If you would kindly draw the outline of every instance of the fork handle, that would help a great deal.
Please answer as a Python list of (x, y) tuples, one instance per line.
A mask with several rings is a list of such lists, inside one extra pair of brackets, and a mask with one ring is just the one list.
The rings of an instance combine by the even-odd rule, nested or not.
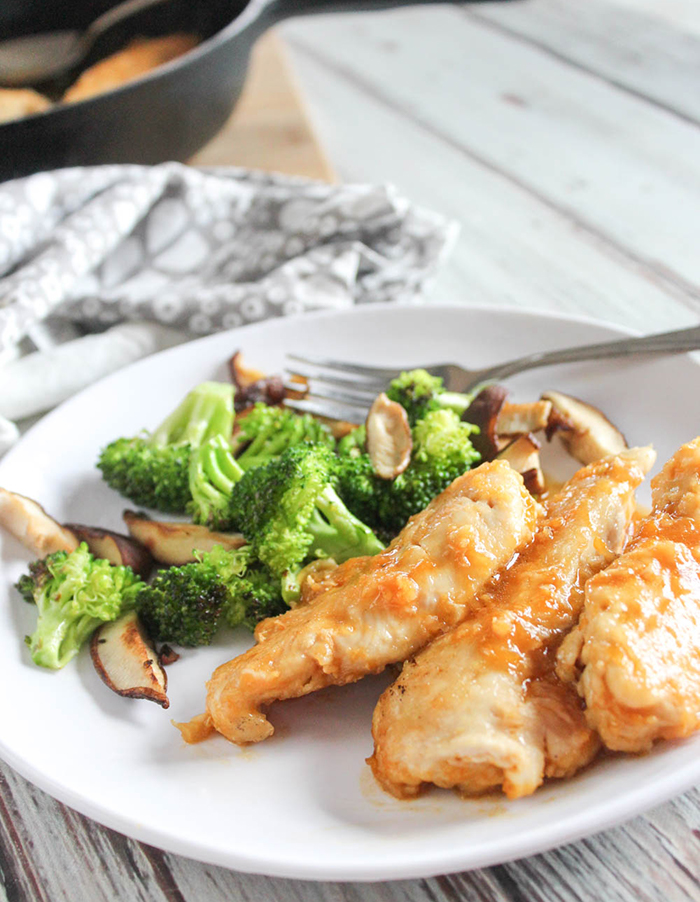
[(480, 375), (480, 379), (484, 381), (506, 377), (534, 368), (558, 364), (658, 352), (688, 351), (700, 348), (700, 325), (689, 328), (641, 337), (627, 338), (615, 341), (591, 344), (556, 351), (535, 353), (485, 370)]

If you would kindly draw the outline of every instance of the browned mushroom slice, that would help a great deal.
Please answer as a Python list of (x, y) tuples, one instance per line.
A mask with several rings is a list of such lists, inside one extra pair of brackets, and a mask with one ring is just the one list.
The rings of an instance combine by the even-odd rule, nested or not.
[(499, 413), (496, 425), (496, 431), (499, 436), (509, 436), (530, 433), (545, 429), (548, 423), (552, 408), (552, 401), (544, 400), (530, 403), (504, 403)]
[(64, 528), (74, 535), (79, 542), (86, 542), (91, 553), (97, 557), (105, 559), (114, 565), (125, 565), (130, 567), (142, 578), (147, 578), (154, 566), (153, 557), (145, 546), (132, 537), (101, 528), (72, 523), (65, 523)]
[(540, 444), (532, 434), (525, 434), (515, 439), (498, 454), (498, 458), (506, 460), (518, 472), (522, 475), (526, 487), (531, 494), (538, 495), (543, 493), (545, 489), (545, 482), (540, 463)]
[(404, 471), (410, 462), (412, 446), (412, 437), (407, 415), (403, 406), (389, 399), (385, 393), (381, 393), (372, 404), (366, 420), (366, 446), (375, 474), (384, 479), (392, 479)]
[(245, 538), (239, 533), (231, 533), (213, 532), (203, 526), (185, 522), (168, 522), (152, 520), (143, 514), (127, 510), (122, 515), (131, 536), (147, 548), (155, 560), (166, 565), (181, 565), (195, 560), (194, 551), (208, 552), (217, 544), (229, 549), (239, 548), (246, 544)]
[[(241, 413), (258, 402), (273, 405), (281, 404), (285, 397), (289, 394), (298, 394), (286, 391), (282, 378), (277, 375), (268, 376), (262, 371), (245, 366), (241, 352), (237, 351), (230, 359), (229, 366), (232, 381), (235, 387), (234, 404), (237, 413)], [(300, 397), (305, 392), (305, 383), (300, 383)]]
[(40, 504), (28, 497), (0, 488), (0, 524), (34, 554), (42, 558), (57, 551), (74, 551), (79, 543), (75, 536), (48, 514)]
[(232, 381), (237, 390), (243, 390), (253, 384), (265, 378), (265, 373), (259, 370), (248, 367), (244, 364), (242, 352), (238, 350), (231, 357), (229, 363), (229, 368)]
[(474, 398), (468, 408), (462, 413), (461, 420), (475, 425), (479, 428), (479, 432), (470, 437), (474, 448), (480, 453), (482, 461), (488, 461), (494, 459), (499, 451), (497, 424), (500, 413), (504, 405), (507, 392), (505, 388), (499, 385), (490, 385), (481, 390)]
[(108, 687), (118, 694), (126, 697), (151, 700), (165, 708), (170, 707), (166, 693), (167, 687), (167, 676), (160, 664), (155, 649), (146, 635), (136, 612), (132, 611), (111, 622), (103, 624), (93, 634), (90, 647), (92, 660), (98, 674)]
[(542, 394), (542, 399), (552, 402), (552, 411), (547, 429), (548, 437), (555, 433), (559, 434), (562, 442), (572, 456), (584, 465), (588, 464), (607, 456), (618, 453), (628, 447), (625, 437), (609, 419), (597, 408), (584, 401), (560, 392), (550, 391)]

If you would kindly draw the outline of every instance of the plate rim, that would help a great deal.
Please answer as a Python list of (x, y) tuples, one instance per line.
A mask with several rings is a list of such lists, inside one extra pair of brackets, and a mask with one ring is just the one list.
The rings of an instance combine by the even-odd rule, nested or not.
[[(700, 776), (700, 762), (689, 762), (668, 775), (663, 775), (621, 804), (610, 799), (558, 821), (557, 835), (553, 836), (550, 822), (535, 826), (521, 836), (510, 838), (505, 851), (494, 850), (470, 862), (463, 848), (440, 854), (431, 853), (429, 859), (364, 865), (360, 873), (348, 873), (348, 868), (273, 860), (266, 857), (220, 850), (135, 821), (125, 815), (93, 801), (83, 793), (65, 786), (16, 754), (0, 734), (0, 757), (24, 778), (62, 803), (105, 826), (134, 839), (200, 862), (249, 873), (304, 880), (361, 882), (428, 877), (487, 867), (544, 852), (610, 828), (680, 794), (695, 784)], [(324, 320), (384, 311), (420, 311), (438, 315), (442, 311), (459, 314), (514, 315), (599, 327), (611, 333), (610, 337), (639, 334), (637, 330), (596, 317), (535, 308), (448, 303), (416, 305), (388, 302), (334, 310), (325, 310), (293, 315), (294, 320)], [(206, 343), (226, 335), (235, 336), (275, 325), (280, 327), (291, 318), (283, 316), (246, 325), (193, 339), (134, 362), (84, 388), (49, 412), (33, 425), (0, 462), (0, 479), (6, 463), (20, 453), (26, 437), (45, 424), (62, 415), (65, 408), (110, 380), (123, 378), (123, 374), (146, 361), (177, 353), (184, 347)], [(699, 362), (686, 353), (696, 367)]]

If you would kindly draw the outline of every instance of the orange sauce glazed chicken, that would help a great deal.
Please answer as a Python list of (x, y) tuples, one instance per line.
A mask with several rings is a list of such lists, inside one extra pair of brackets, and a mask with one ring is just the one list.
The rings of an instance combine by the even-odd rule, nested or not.
[(585, 704), (586, 720), (610, 749), (631, 752), (647, 751), (656, 740), (683, 738), (700, 727), (700, 437), (680, 448), (652, 481), (653, 512), (643, 520), (624, 554), (586, 584), (584, 609), (580, 622), (564, 642), (558, 653), (557, 671), (561, 678), (575, 685)]
[(209, 682), (205, 714), (179, 727), (186, 741), (198, 741), (217, 731), (235, 744), (261, 741), (274, 733), (263, 709), (276, 700), (302, 696), (326, 686), (345, 684), (382, 670), (389, 664), (402, 661), (448, 629), (454, 628), (469, 614), (486, 583), (533, 536), (540, 507), (525, 488), (522, 477), (503, 461), (487, 462), (461, 476), (410, 521), (388, 548), (373, 557), (352, 559), (339, 567), (326, 589), (310, 601), (278, 617), (263, 621), (256, 630), (257, 645), (217, 669)]
[(636, 448), (583, 467), (550, 501), (534, 538), (515, 561), (478, 596), (472, 608), (477, 610), (458, 627), (440, 638), (405, 665), (399, 678), (380, 698), (373, 719), (374, 753), (370, 761), (375, 776), (385, 789), (400, 799), (417, 795), (426, 783), (455, 788), (465, 794), (477, 794), (500, 786), (511, 799), (534, 792), (546, 776), (566, 777), (592, 760), (600, 745), (596, 734), (586, 722), (580, 702), (573, 688), (559, 681), (554, 671), (554, 654), (563, 637), (576, 623), (583, 604), (584, 581), (615, 559), (626, 543), (635, 510), (634, 492), (656, 457), (650, 448)]

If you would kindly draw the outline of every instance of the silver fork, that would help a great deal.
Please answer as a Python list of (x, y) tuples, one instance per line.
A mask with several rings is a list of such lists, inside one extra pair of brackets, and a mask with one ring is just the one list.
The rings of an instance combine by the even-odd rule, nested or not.
[[(412, 363), (402, 368), (384, 368), (331, 360), (312, 356), (290, 354), (286, 357), (291, 362), (284, 371), (285, 387), (299, 391), (299, 383), (294, 377), (306, 379), (308, 388), (302, 399), (285, 399), (285, 406), (301, 411), (358, 424), (364, 422), (368, 410), (376, 395), (387, 388), (391, 380), (407, 369), (413, 369), (420, 365)], [(700, 325), (690, 328), (646, 336), (592, 344), (555, 351), (534, 353), (484, 369), (470, 370), (456, 364), (426, 365), (422, 367), (432, 374), (441, 377), (447, 390), (458, 392), (469, 392), (482, 385), (532, 369), (551, 365), (651, 353), (672, 353), (700, 349)]]

